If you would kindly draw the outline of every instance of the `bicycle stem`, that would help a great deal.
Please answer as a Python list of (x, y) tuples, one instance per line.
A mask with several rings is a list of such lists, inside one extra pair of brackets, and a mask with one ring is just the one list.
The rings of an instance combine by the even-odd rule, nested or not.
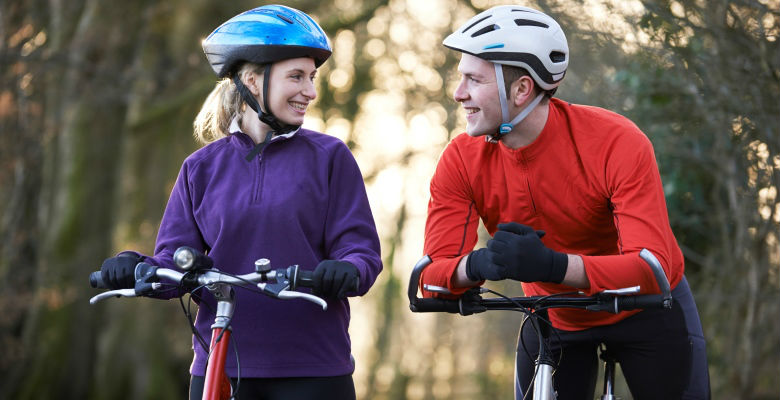
[(230, 329), (229, 325), (235, 310), (235, 301), (234, 303), (235, 294), (231, 285), (219, 283), (221, 284), (216, 284), (208, 285), (207, 288), (212, 294), (217, 301), (217, 305), (215, 323), (210, 327), (213, 329), (220, 328), (226, 330)]

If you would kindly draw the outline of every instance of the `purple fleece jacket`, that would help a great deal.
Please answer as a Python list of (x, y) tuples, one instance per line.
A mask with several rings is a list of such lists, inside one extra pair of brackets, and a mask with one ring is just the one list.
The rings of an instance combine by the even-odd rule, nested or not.
[[(324, 259), (343, 260), (357, 266), (360, 276), (358, 296), (366, 293), (382, 269), (379, 241), (359, 168), (348, 148), (337, 138), (303, 129), (289, 137), (275, 137), (263, 151), (251, 161), (244, 159), (255, 145), (245, 133), (237, 132), (201, 148), (185, 160), (173, 189), (160, 226), (154, 257), (145, 261), (164, 267), (175, 268), (171, 257), (178, 247), (185, 245), (207, 252), (218, 269), (237, 274), (253, 272), (256, 259), (269, 258), (274, 269), (296, 264), (311, 271)], [(237, 344), (242, 377), (288, 377), (345, 375), (353, 371), (348, 330), (350, 312), (348, 300), (329, 300), (327, 312), (312, 303), (302, 300), (279, 300), (238, 288), (233, 322), (233, 339)], [(209, 343), (214, 315), (215, 301), (206, 292), (195, 322), (197, 330)], [(190, 373), (204, 376), (207, 354), (193, 338), (195, 354)], [(227, 357), (226, 370), (231, 378), (237, 375), (236, 359), (232, 344)]]

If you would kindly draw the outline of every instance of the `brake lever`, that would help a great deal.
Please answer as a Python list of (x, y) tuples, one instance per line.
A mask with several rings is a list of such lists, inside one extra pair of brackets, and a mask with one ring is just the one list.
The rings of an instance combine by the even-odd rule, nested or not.
[(279, 292), (277, 297), (281, 299), (301, 299), (309, 301), (321, 306), (323, 310), (327, 310), (327, 305), (326, 301), (321, 298), (307, 293), (298, 292), (296, 291), (284, 290)]
[(605, 290), (600, 294), (604, 294), (621, 296), (637, 294), (640, 292), (640, 286), (635, 286), (631, 287), (623, 288), (619, 289)]
[(94, 304), (98, 302), (107, 298), (116, 297), (137, 297), (135, 289), (120, 289), (116, 290), (112, 290), (101, 293), (93, 297), (89, 300), (90, 304)]
[(448, 289), (444, 287), (426, 284), (423, 284), (423, 289), (427, 291), (444, 294), (452, 294), (452, 292)]

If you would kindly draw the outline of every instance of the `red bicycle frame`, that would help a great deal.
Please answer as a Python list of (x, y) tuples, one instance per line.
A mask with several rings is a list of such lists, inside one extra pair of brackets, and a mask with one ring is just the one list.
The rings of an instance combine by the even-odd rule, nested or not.
[(230, 381), (224, 369), (231, 335), (229, 324), (234, 311), (234, 293), (232, 287), (226, 284), (214, 284), (206, 287), (218, 301), (215, 322), (212, 326), (212, 334), (202, 400), (230, 400), (232, 391)]
[[(231, 388), (229, 379), (224, 371), (224, 367), (230, 335), (230, 330), (224, 330), (221, 328), (214, 328), (212, 332), (212, 338), (210, 348), (210, 355), (205, 378), (205, 384), (202, 398), (205, 400), (228, 400), (231, 396)], [(220, 342), (216, 342), (217, 338), (221, 336)]]

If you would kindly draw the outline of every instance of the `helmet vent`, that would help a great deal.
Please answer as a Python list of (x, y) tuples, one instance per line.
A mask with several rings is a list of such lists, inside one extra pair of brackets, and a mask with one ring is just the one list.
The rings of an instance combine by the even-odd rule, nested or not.
[(291, 20), (287, 17), (281, 14), (277, 13), (276, 16), (280, 19), (289, 24), (293, 24), (293, 21)]
[(550, 53), (550, 60), (554, 62), (554, 63), (558, 63), (566, 61), (566, 56), (565, 54), (561, 52), (554, 51)]
[(532, 20), (524, 19), (515, 19), (515, 21), (516, 25), (521, 26), (535, 26), (545, 28), (549, 28), (549, 25), (545, 24), (541, 22)]
[(498, 25), (492, 24), (487, 26), (486, 26), (472, 34), (471, 37), (475, 37), (491, 32), (500, 28)]
[(461, 33), (464, 33), (475, 26), (476, 25), (491, 17), (489, 14), (488, 16), (487, 16), (476, 21), (464, 29), (463, 30)]

